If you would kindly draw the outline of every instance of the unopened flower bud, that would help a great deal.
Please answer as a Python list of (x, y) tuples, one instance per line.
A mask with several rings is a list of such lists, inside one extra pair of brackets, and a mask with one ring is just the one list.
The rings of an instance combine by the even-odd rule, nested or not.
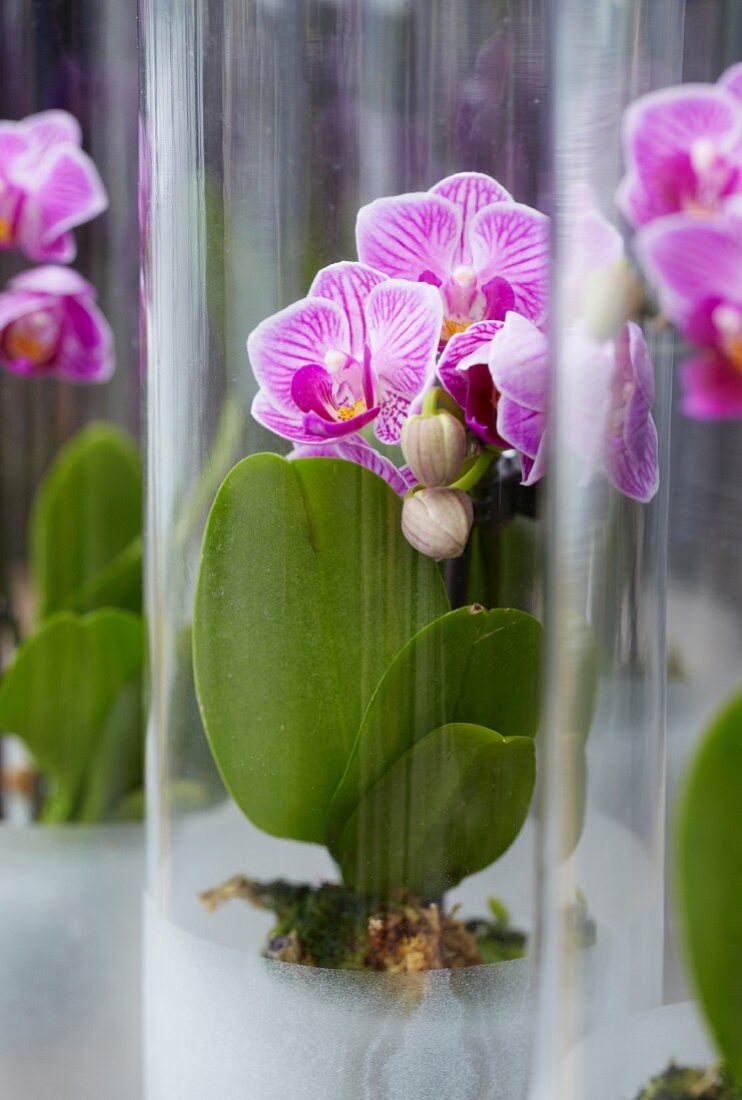
[(402, 516), (402, 530), (409, 543), (423, 554), (438, 560), (458, 557), (463, 553), (470, 533), (473, 521), (473, 505), (470, 497), (462, 491), (445, 488), (426, 488), (418, 491), (404, 501)]
[(598, 269), (590, 274), (583, 291), (582, 312), (591, 335), (598, 340), (607, 340), (616, 336), (624, 323), (639, 312), (643, 303), (643, 293), (639, 279), (623, 259), (616, 263)]
[(432, 416), (412, 416), (404, 423), (401, 439), (402, 450), (406, 461), (415, 477), (422, 484), (431, 488), (447, 485), (456, 480), (466, 456), (467, 441), (465, 428), (457, 418), (450, 413), (444, 411)]

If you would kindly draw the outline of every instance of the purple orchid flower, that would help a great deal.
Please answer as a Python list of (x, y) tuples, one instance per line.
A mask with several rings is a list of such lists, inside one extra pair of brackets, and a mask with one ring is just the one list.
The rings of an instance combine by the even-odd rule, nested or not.
[(397, 468), (392, 461), (378, 452), (360, 436), (353, 436), (317, 446), (301, 445), (294, 448), (287, 457), (291, 460), (301, 458), (325, 457), (342, 459), (361, 465), (383, 479), (402, 498), (417, 482), (408, 467)]
[(104, 186), (92, 161), (80, 148), (82, 138), (80, 128), (74, 117), (66, 112), (54, 110), (31, 116), (20, 122), (0, 121), (0, 251), (19, 247), (31, 260), (70, 263), (75, 257), (75, 243), (71, 229), (92, 219), (105, 209), (108, 202)]
[(490, 176), (469, 172), (448, 177), (426, 192), (381, 198), (360, 209), (355, 233), (360, 260), (392, 277), (430, 284), (440, 289), (444, 313), (440, 344), (445, 345), (452, 336), (483, 320), (503, 320), (508, 311), (515, 311), (540, 325), (546, 315), (548, 284), (548, 219), (538, 211), (513, 201), (509, 193)]
[(619, 188), (618, 203), (628, 221), (638, 227), (649, 223), (660, 217), (681, 211), (702, 214), (722, 208), (730, 197), (742, 192), (742, 66), (736, 66), (722, 76), (718, 84), (690, 84), (661, 90), (640, 98), (626, 112), (624, 124), (624, 145), (627, 174)]
[(342, 262), (320, 270), (306, 297), (260, 323), (248, 338), (248, 355), (260, 389), (252, 405), (253, 417), (267, 428), (296, 443), (317, 444), (355, 434), (372, 422), (377, 436), (383, 443), (397, 443), (412, 400), (424, 389), (433, 373), (443, 313), (438, 293), (431, 286), (394, 280), (360, 263)]
[(503, 321), (485, 321), (471, 325), (465, 332), (454, 335), (446, 345), (438, 365), (438, 376), (443, 386), (463, 410), (467, 426), (485, 443), (498, 447), (507, 447), (509, 442), (502, 438), (497, 429), (497, 410), (499, 395), (495, 387), (489, 367), (489, 351), (494, 338), (503, 327)]
[(711, 220), (690, 219), (681, 215), (665, 218), (642, 230), (637, 239), (637, 251), (649, 279), (658, 289), (661, 308), (690, 343), (703, 351), (687, 364), (683, 372), (684, 412), (699, 419), (726, 419), (742, 417), (742, 221), (733, 208)]
[(112, 333), (106, 320), (95, 304), (95, 289), (74, 271), (58, 266), (44, 266), (27, 272), (11, 280), (6, 290), (0, 294), (0, 364), (11, 372), (28, 377), (53, 376), (75, 383), (98, 383), (107, 381), (112, 375), (115, 365)]

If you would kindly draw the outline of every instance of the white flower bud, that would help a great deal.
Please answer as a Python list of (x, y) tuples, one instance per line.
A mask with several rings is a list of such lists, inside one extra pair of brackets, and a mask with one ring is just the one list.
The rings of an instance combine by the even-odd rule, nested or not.
[(402, 530), (409, 543), (423, 554), (438, 560), (458, 557), (463, 553), (470, 533), (473, 521), (473, 505), (470, 497), (462, 491), (445, 488), (420, 489), (404, 501), (402, 515)]
[(596, 339), (602, 341), (615, 337), (624, 324), (641, 309), (643, 302), (643, 292), (637, 276), (628, 266), (624, 259), (616, 263), (593, 271), (587, 280), (583, 290), (582, 303), (582, 312), (591, 335)]
[(465, 428), (455, 416), (445, 411), (432, 416), (412, 416), (404, 423), (401, 439), (402, 450), (406, 461), (415, 477), (422, 484), (430, 488), (447, 485), (456, 480), (466, 457), (467, 441)]

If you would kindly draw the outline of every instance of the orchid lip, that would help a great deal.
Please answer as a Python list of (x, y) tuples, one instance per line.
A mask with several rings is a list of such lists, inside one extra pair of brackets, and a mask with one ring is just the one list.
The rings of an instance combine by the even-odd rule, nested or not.
[(298, 408), (305, 413), (313, 412), (328, 422), (346, 422), (364, 414), (368, 409), (367, 401), (362, 391), (362, 374), (360, 366), (354, 360), (340, 352), (328, 352), (325, 361), (332, 369), (327, 369), (317, 364), (308, 364), (297, 371), (291, 383), (291, 396)]

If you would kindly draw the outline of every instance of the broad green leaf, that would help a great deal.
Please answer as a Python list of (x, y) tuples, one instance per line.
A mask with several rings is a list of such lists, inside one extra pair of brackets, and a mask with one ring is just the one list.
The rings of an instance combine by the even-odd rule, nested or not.
[(14, 661), (0, 683), (0, 729), (16, 734), (25, 742), (45, 776), (52, 781), (52, 796), (45, 817), (54, 820), (74, 819), (81, 810), (88, 778), (93, 778), (99, 789), (90, 793), (90, 809), (107, 805), (107, 794), (102, 787), (105, 772), (116, 788), (121, 783), (110, 767), (110, 756), (131, 760), (138, 747), (123, 743), (127, 735), (140, 743), (143, 723), (134, 701), (142, 674), (144, 634), (141, 618), (112, 608), (81, 617), (63, 611), (42, 622), (20, 647)]
[(742, 694), (723, 710), (708, 730), (691, 768), (678, 815), (677, 844), (679, 892), (691, 967), (700, 1000), (721, 1053), (738, 1082), (742, 1082)]
[[(130, 547), (142, 530), (142, 483), (140, 458), (134, 440), (111, 424), (95, 423), (79, 432), (56, 456), (36, 495), (31, 520), (31, 553), (33, 578), (38, 594), (40, 617), (64, 609), (85, 608), (90, 605), (90, 590), (106, 587), (105, 573)], [(131, 576), (121, 598), (128, 608), (133, 602)], [(104, 579), (96, 579), (102, 571)]]
[(362, 893), (387, 895), (396, 888), (406, 888), (424, 899), (436, 898), (467, 876), (493, 863), (516, 840), (528, 812), (535, 780), (535, 748), (530, 737), (506, 737), (478, 725), (454, 722), (435, 730), (400, 757), (374, 786), (367, 790), (342, 833), (338, 847), (338, 858), (345, 880)]
[(142, 605), (143, 551), (141, 536), (137, 536), (123, 551), (106, 566), (95, 574), (76, 591), (68, 600), (70, 610), (83, 614), (101, 607), (114, 607), (138, 613)]
[(363, 468), (341, 460), (313, 458), (290, 462), (276, 455), (261, 454), (242, 460), (226, 478), (212, 507), (204, 539), (194, 613), (194, 672), (205, 728), (224, 782), (243, 811), (258, 827), (271, 834), (324, 843), (329, 804), (343, 774), (368, 700), (394, 655), (419, 629), (447, 610), (448, 602), (436, 565), (412, 549), (401, 534), (401, 501), (381, 479)]
[(340, 833), (359, 800), (404, 753), (434, 729), (452, 723), (470, 723), (496, 730), (504, 736), (534, 737), (539, 723), (540, 653), (541, 629), (537, 621), (522, 611), (497, 609), (489, 612), (477, 605), (450, 612), (426, 627), (399, 652), (381, 680), (365, 714), (349, 765), (331, 807), (328, 836), (330, 850), (334, 851)]
[(142, 678), (138, 676), (121, 690), (101, 729), (98, 746), (84, 780), (80, 805), (76, 818), (81, 822), (94, 822), (118, 816), (119, 803), (141, 787), (143, 774), (143, 717)]

